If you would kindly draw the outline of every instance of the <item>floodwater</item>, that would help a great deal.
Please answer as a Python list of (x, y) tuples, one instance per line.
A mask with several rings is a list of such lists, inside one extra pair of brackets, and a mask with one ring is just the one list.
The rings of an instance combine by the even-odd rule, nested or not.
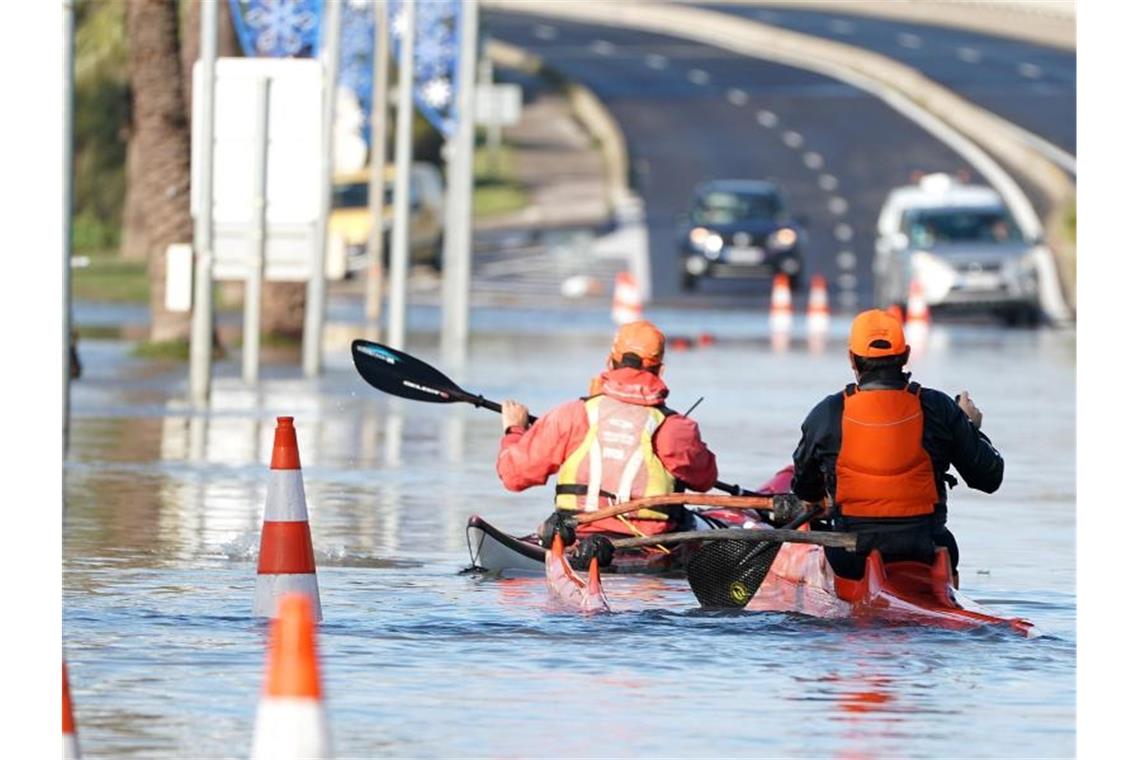
[[(295, 365), (270, 365), (256, 390), (241, 385), (236, 357), (219, 365), (211, 414), (198, 416), (186, 404), (185, 368), (133, 359), (125, 342), (84, 341), (85, 375), (74, 386), (64, 534), (64, 641), (80, 742), (87, 757), (232, 757), (248, 755), (265, 660), (266, 622), (249, 616), (275, 415), (295, 416), (324, 611), (319, 640), (334, 750), (339, 757), (532, 756), (1072, 756), (1075, 751), (1075, 337), (1069, 332), (936, 327), (912, 365), (916, 381), (948, 391), (969, 390), (985, 414), (984, 427), (1006, 458), (1006, 481), (993, 497), (958, 488), (951, 495), (950, 524), (962, 548), (962, 591), (1001, 614), (1029, 617), (1050, 635), (1030, 641), (996, 629), (964, 633), (909, 627), (877, 629), (780, 613), (700, 613), (683, 579), (606, 578), (613, 615), (585, 617), (552, 609), (541, 579), (490, 580), (457, 573), (468, 561), (463, 528), (469, 514), (480, 513), (513, 532), (528, 532), (550, 511), (550, 490), (506, 494), (494, 475), (499, 420), (485, 410), (394, 401), (363, 384), (351, 367), (347, 344), (328, 355), (328, 371), (318, 382), (302, 379)], [(705, 396), (694, 414), (721, 462), (721, 479), (755, 486), (789, 461), (802, 418), (818, 399), (849, 382), (839, 322), (830, 345), (814, 354), (798, 339), (781, 353), (764, 336), (764, 319), (753, 314), (651, 313), (672, 334), (708, 331), (720, 339), (714, 346), (668, 355), (666, 374), (678, 410)], [(492, 399), (522, 399), (536, 413), (583, 392), (609, 345), (605, 314), (475, 313), (472, 361), (461, 384)], [(408, 349), (434, 363), (436, 344), (421, 333)]]

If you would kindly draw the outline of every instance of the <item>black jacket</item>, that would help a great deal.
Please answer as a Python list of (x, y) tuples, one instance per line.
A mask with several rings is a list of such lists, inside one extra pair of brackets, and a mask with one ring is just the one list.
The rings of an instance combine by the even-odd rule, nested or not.
[[(974, 427), (956, 401), (939, 390), (920, 388), (920, 402), (924, 413), (923, 447), (931, 459), (939, 499), (936, 514), (942, 523), (945, 519), (947, 469), (952, 465), (969, 487), (991, 494), (1001, 485), (1004, 472), (1004, 460), (983, 432)], [(793, 456), (795, 470), (792, 487), (798, 498), (817, 502), (826, 495), (834, 497), (836, 484), (835, 467), (841, 444), (844, 391), (825, 397), (809, 414), (802, 425), (802, 436)], [(895, 371), (882, 376), (861, 378), (860, 390), (905, 388), (910, 374)]]

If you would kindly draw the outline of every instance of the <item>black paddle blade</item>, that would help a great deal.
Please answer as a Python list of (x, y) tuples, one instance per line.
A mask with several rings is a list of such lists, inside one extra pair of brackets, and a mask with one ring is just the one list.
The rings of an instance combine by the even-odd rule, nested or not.
[(733, 540), (707, 541), (693, 556), (687, 565), (687, 577), (692, 590), (702, 607), (717, 608), (743, 608), (753, 598), (769, 571), (781, 547), (780, 543)]
[(387, 346), (358, 338), (352, 342), (352, 357), (357, 370), (364, 380), (372, 386), (387, 393), (412, 400), (436, 403), (450, 403), (470, 400), (471, 396), (435, 368), (412, 356)]

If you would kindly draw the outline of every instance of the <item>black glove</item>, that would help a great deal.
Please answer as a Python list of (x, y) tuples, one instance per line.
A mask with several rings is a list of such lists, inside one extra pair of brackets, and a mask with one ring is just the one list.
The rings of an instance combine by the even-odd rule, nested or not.
[(569, 547), (575, 542), (576, 536), (572, 520), (572, 516), (561, 510), (556, 510), (539, 526), (538, 535), (542, 546), (549, 548), (552, 544), (553, 538), (556, 533), (561, 536), (564, 547)]
[(588, 569), (592, 558), (597, 558), (599, 567), (608, 567), (612, 562), (614, 551), (614, 547), (610, 539), (603, 535), (592, 535), (586, 537), (579, 542), (569, 559), (570, 565), (575, 569), (583, 571)]
[(790, 522), (800, 515), (803, 511), (805, 506), (794, 494), (775, 494), (772, 498), (773, 505), (772, 512), (773, 524), (777, 526), (782, 526)]

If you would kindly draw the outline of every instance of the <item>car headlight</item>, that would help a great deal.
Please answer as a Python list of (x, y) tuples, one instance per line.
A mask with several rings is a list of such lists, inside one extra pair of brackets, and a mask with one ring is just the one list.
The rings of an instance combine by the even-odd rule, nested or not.
[(911, 255), (910, 259), (912, 275), (921, 282), (927, 300), (932, 303), (938, 303), (945, 299), (956, 281), (957, 274), (953, 267), (942, 259), (924, 251), (917, 251)]
[(794, 229), (785, 227), (777, 230), (769, 235), (767, 239), (768, 248), (774, 251), (779, 252), (788, 250), (795, 246), (798, 238), (796, 231)]
[(706, 257), (711, 259), (716, 257), (723, 247), (723, 238), (719, 235), (715, 233), (709, 233), (703, 242), (703, 246)]
[(694, 227), (689, 234), (689, 242), (694, 248), (703, 249), (704, 244), (710, 233), (710, 231), (703, 227)]

